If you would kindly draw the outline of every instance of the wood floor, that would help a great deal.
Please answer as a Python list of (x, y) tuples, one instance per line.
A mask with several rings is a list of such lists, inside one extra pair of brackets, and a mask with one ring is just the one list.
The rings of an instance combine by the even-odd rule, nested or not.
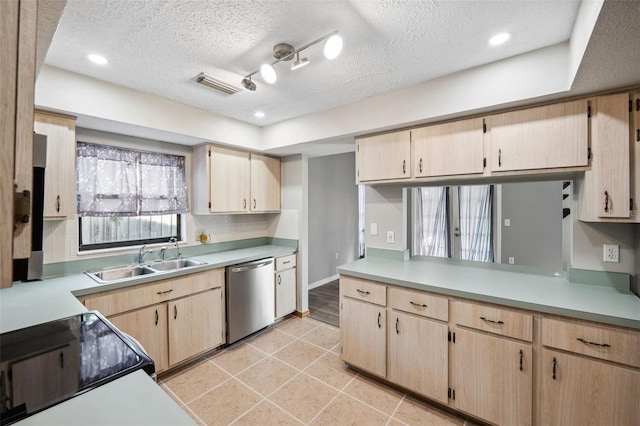
[(311, 318), (327, 323), (336, 327), (339, 327), (339, 280), (334, 281), (313, 289), (309, 291), (308, 297), (310, 314)]

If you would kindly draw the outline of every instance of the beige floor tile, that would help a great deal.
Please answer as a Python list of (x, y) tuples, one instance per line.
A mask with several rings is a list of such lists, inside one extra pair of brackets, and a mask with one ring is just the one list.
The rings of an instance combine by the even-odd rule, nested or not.
[(250, 339), (247, 343), (269, 354), (270, 354), (280, 349), (291, 342), (296, 339), (290, 335), (280, 331), (277, 329), (272, 329), (259, 335), (254, 338)]
[(351, 370), (349, 370), (339, 356), (333, 353), (329, 352), (312, 364), (307, 367), (304, 371), (308, 374), (332, 386), (341, 390), (352, 380), (356, 373)]
[(263, 359), (267, 356), (265, 353), (245, 343), (244, 343), (225, 351), (210, 359), (225, 370), (234, 375)]
[(387, 426), (407, 426), (406, 424), (396, 419), (392, 418), (391, 418), (387, 424)]
[(162, 390), (166, 393), (181, 407), (185, 405), (184, 402), (177, 397), (164, 383), (161, 383), (160, 386)]
[(319, 323), (311, 320), (295, 318), (291, 318), (293, 319), (288, 320), (277, 326), (278, 330), (282, 331), (294, 336), (299, 337), (313, 330), (319, 326)]
[(305, 374), (300, 374), (287, 383), (275, 393), (268, 398), (306, 424), (314, 418), (338, 393), (338, 391), (315, 379)]
[(341, 348), (340, 344), (338, 344), (332, 348), (331, 351), (332, 352), (338, 355), (342, 354), (341, 353)]
[(214, 364), (208, 361), (203, 361), (193, 367), (163, 381), (163, 384), (172, 391), (186, 404), (202, 394), (218, 385), (231, 376)]
[(410, 425), (456, 426), (460, 426), (464, 425), (464, 420), (439, 410), (425, 403), (409, 398), (405, 398), (396, 412), (393, 417), (401, 421)]
[(187, 405), (194, 413), (208, 425), (227, 425), (261, 401), (262, 397), (235, 379), (233, 378)]
[(334, 328), (325, 326), (320, 326), (304, 335), (300, 338), (306, 341), (329, 350), (336, 346), (339, 342), (339, 330)]
[(362, 376), (358, 376), (343, 390), (348, 394), (390, 415), (395, 411), (404, 395), (400, 392), (373, 380)]
[(302, 425), (299, 421), (292, 416), (270, 402), (265, 400), (237, 420), (233, 425), (246, 426), (264, 425), (275, 426), (285, 426)]
[(249, 368), (238, 375), (236, 377), (254, 390), (265, 396), (270, 394), (279, 387), (291, 379), (299, 371), (272, 357), (268, 357)]
[(341, 394), (335, 399), (313, 420), (312, 425), (330, 425), (334, 426), (349, 425), (364, 425), (368, 426), (381, 425), (385, 425), (389, 419), (389, 417), (358, 401), (345, 394)]
[(296, 340), (273, 354), (277, 358), (299, 369), (303, 369), (314, 361), (321, 357), (325, 352), (324, 350), (301, 340)]

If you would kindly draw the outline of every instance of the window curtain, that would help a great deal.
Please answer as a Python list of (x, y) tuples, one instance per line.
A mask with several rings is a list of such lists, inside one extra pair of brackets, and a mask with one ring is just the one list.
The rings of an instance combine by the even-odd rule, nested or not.
[(493, 186), (489, 185), (478, 185), (476, 186), (460, 186), (458, 190), (459, 206), (460, 242), (460, 259), (487, 262), (494, 262), (493, 243), (492, 216)]
[(416, 227), (416, 234), (419, 240), (419, 244), (417, 248), (417, 254), (422, 255), (440, 257), (449, 257), (449, 228), (447, 207), (448, 203), (448, 189), (445, 187), (426, 187), (417, 189), (417, 208), (418, 220), (415, 221)]
[(187, 209), (187, 192), (185, 174), (184, 157), (164, 154), (141, 152), (107, 146), (78, 142), (77, 147), (77, 211), (80, 216), (130, 216), (184, 213)]

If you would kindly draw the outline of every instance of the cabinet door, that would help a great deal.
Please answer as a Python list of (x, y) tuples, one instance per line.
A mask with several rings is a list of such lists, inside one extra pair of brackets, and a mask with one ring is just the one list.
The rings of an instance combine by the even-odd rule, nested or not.
[(61, 399), (73, 395), (79, 389), (79, 350), (76, 342), (72, 342), (70, 345), (15, 363), (11, 367), (11, 373), (13, 377), (12, 397), (13, 407), (25, 403), (31, 413), (46, 406), (52, 400)]
[(275, 273), (275, 277), (276, 305), (275, 309), (276, 315), (276, 319), (284, 316), (296, 310), (296, 268)]
[(222, 344), (222, 322), (221, 289), (218, 288), (181, 299), (169, 302), (169, 365), (172, 366), (196, 355), (216, 347)]
[(248, 212), (250, 200), (250, 172), (249, 153), (229, 149), (216, 146), (210, 146), (210, 177), (209, 198), (211, 203), (210, 210), (213, 213), (236, 212)]
[(74, 216), (76, 206), (75, 201), (76, 195), (75, 152), (76, 148), (75, 133), (75, 119), (36, 112), (35, 116), (34, 131), (47, 136), (47, 157), (45, 173), (44, 220), (59, 220)]
[(281, 197), (281, 164), (280, 159), (261, 155), (251, 154), (251, 204), (250, 208), (252, 212), (267, 212), (280, 211)]
[(640, 372), (585, 358), (543, 349), (542, 354), (542, 382), (541, 425), (563, 425), (567, 426), (578, 425), (611, 425), (626, 426), (636, 425), (640, 416), (640, 405), (637, 398), (640, 393)]
[(411, 131), (411, 137), (413, 144), (413, 177), (430, 177), (469, 174), (479, 174), (484, 172), (483, 159), (483, 122), (482, 118), (476, 118), (420, 128)]
[(586, 100), (579, 100), (488, 116), (485, 120), (490, 139), (490, 163), (492, 171), (509, 171), (588, 166), (588, 105)]
[(356, 157), (357, 182), (361, 182), (383, 180), (396, 180), (409, 179), (411, 176), (410, 164), (411, 154), (410, 131), (404, 131), (391, 133), (358, 139), (356, 143), (357, 148)]
[(391, 310), (388, 314), (388, 379), (392, 382), (445, 404), (448, 402), (448, 343), (447, 339), (448, 325)]
[(631, 216), (635, 222), (640, 222), (640, 92), (632, 93), (632, 116), (631, 137), (631, 147), (630, 151), (631, 159), (631, 184), (630, 188), (632, 200), (632, 207)]
[(156, 372), (162, 372), (168, 368), (168, 342), (167, 319), (167, 303), (116, 316), (109, 317), (109, 320), (119, 329), (135, 338), (144, 348), (150, 357), (154, 360)]
[(458, 329), (455, 333), (455, 343), (451, 346), (455, 356), (452, 365), (454, 372), (455, 407), (492, 423), (503, 425), (530, 425), (532, 421), (532, 346), (471, 331)]
[(343, 361), (382, 377), (386, 377), (386, 311), (384, 307), (354, 300), (347, 298), (343, 298), (341, 304), (340, 330)]

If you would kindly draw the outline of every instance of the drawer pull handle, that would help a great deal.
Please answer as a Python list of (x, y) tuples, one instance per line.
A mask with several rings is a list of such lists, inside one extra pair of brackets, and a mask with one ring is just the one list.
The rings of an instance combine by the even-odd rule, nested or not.
[(177, 319), (177, 305), (174, 305), (174, 320)]
[(552, 379), (555, 380), (556, 378), (556, 370), (557, 362), (555, 357), (554, 356), (552, 363)]
[(523, 352), (521, 349), (519, 352), (519, 370), (522, 371), (523, 371)]
[(56, 202), (56, 212), (58, 212), (59, 214), (61, 207), (61, 199), (60, 195), (57, 195)]
[(396, 318), (396, 323), (395, 330), (396, 328), (396, 333), (399, 334), (399, 318)]
[(64, 369), (64, 353), (61, 351), (59, 355), (59, 364), (61, 369)]
[(500, 320), (497, 321), (489, 319), (486, 318), (481, 316), (480, 319), (484, 321), (489, 323), (501, 325), (505, 323), (504, 322)]
[(281, 285), (281, 275), (278, 275), (278, 285)]
[(289, 261), (284, 261), (283, 264), (288, 264), (292, 262), (288, 260)]
[(157, 327), (159, 320), (159, 316), (157, 308), (155, 311), (155, 324)]
[(584, 339), (580, 338), (577, 338), (577, 340), (585, 344), (602, 347), (610, 347), (612, 346), (606, 343), (603, 344), (595, 342), (588, 341)]
[(365, 291), (358, 289), (356, 289), (357, 292), (364, 295), (369, 295), (370, 293), (369, 291)]
[(419, 173), (422, 173), (423, 171), (423, 162), (422, 158), (420, 158), (419, 163)]
[(161, 291), (157, 292), (157, 295), (167, 294), (172, 292), (174, 290), (172, 289), (165, 291)]
[(608, 191), (605, 190), (604, 193), (604, 212), (609, 212), (609, 196)]
[(403, 175), (406, 174), (406, 160), (403, 160), (402, 167), (402, 171)]
[(419, 308), (426, 308), (429, 307), (425, 304), (420, 304), (412, 301), (408, 302), (414, 307)]
[(379, 311), (377, 319), (378, 327), (381, 328), (381, 314)]

